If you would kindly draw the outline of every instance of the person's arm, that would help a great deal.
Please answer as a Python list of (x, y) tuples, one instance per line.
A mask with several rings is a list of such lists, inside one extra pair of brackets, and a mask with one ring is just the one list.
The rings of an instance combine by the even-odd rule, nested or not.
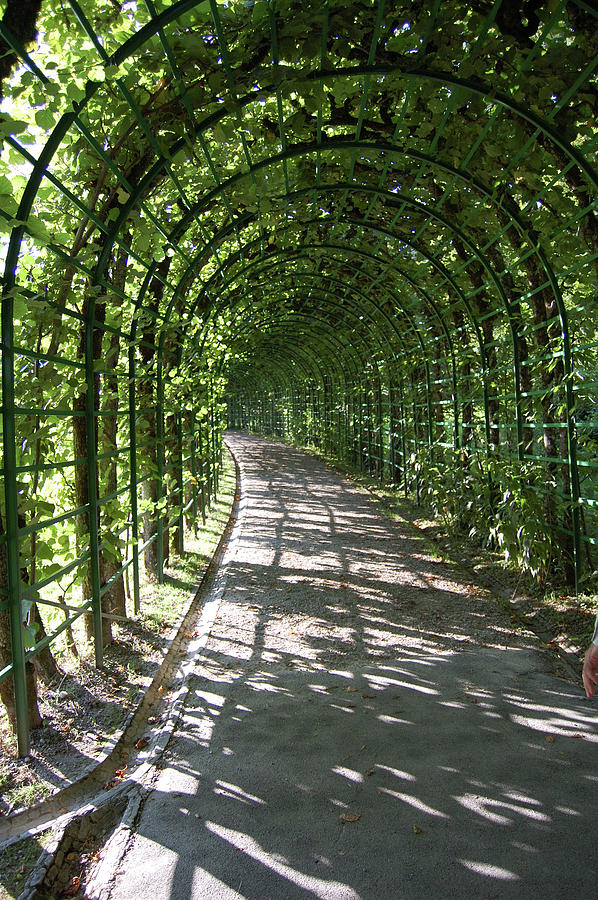
[(582, 677), (587, 697), (591, 698), (595, 693), (598, 682), (598, 614), (597, 616), (592, 641), (585, 654), (582, 672)]

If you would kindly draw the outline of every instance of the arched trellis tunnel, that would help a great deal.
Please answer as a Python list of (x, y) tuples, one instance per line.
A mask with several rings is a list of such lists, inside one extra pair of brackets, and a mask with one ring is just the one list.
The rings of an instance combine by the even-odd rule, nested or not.
[[(2, 371), (3, 461), (0, 688), (17, 726), (21, 753), (28, 743), (27, 664), (72, 620), (91, 610), (98, 664), (116, 587), (131, 567), (137, 599), (140, 561), (161, 579), (169, 536), (182, 548), (184, 519), (195, 521), (218, 477), (219, 436), (225, 422), (319, 445), (418, 496), (424, 494), (485, 540), (491, 537), (535, 572), (558, 564), (576, 586), (595, 569), (598, 405), (596, 154), (598, 14), (585, 0), (428, 3), (196, 0), (126, 3), (69, 0), (58, 9), (8, 2), (1, 25), (3, 92), (0, 220), (3, 228)], [(67, 599), (67, 619), (52, 620), (57, 593)]]

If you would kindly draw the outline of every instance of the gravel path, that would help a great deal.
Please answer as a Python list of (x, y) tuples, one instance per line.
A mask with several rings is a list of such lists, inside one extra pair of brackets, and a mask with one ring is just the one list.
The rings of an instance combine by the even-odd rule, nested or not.
[(519, 633), (489, 594), (467, 581), (457, 567), (434, 558), (423, 538), (409, 525), (389, 521), (368, 498), (318, 460), (283, 445), (235, 433), (227, 437), (242, 470), (242, 510), (236, 536), (224, 561), (226, 579), (205, 650), (198, 656), (187, 707), (138, 820), (135, 835), (104, 896), (119, 899), (243, 898), (285, 900), (292, 898), (533, 898), (595, 893), (598, 876), (594, 843), (598, 728), (596, 706), (584, 700), (580, 686), (557, 676), (553, 659), (530, 634)]

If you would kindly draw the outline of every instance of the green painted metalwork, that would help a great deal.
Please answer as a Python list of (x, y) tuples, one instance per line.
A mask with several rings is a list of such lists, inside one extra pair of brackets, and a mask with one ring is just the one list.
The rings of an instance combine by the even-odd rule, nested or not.
[[(501, 496), (501, 479), (512, 479), (546, 517), (554, 547), (567, 562), (577, 590), (593, 575), (598, 531), (597, 396), (598, 346), (592, 305), (598, 270), (594, 224), (598, 202), (593, 94), (598, 55), (589, 49), (598, 18), (591, 4), (570, 0), (539, 8), (537, 32), (524, 38), (505, 31), (499, 0), (485, 8), (432, 2), (422, 12), (375, 0), (351, 9), (328, 2), (308, 4), (313, 34), (300, 47), (292, 28), (306, 4), (245, 3), (186, 0), (166, 5), (144, 0), (105, 28), (104, 8), (69, 0), (69, 51), (90, 74), (60, 85), (46, 46), (24, 47), (1, 22), (0, 34), (24, 65), (6, 88), (26, 126), (3, 136), (9, 166), (19, 167), (15, 204), (2, 203), (0, 224), (7, 235), (2, 305), (2, 426), (4, 501), (0, 550), (7, 558), (0, 613), (11, 618), (12, 664), (1, 664), (0, 680), (14, 677), (20, 753), (28, 749), (25, 662), (92, 610), (97, 664), (102, 661), (102, 599), (131, 566), (134, 614), (140, 611), (141, 582), (154, 555), (157, 578), (163, 580), (168, 533), (175, 527), (181, 553), (184, 527), (196, 530), (218, 485), (224, 404), (230, 421), (309, 441), (420, 498), (433, 488), (428, 469), (464, 482), (480, 471), (491, 497)], [(49, 636), (25, 651), (24, 612), (32, 600), (41, 608)], [(51, 487), (86, 473), (88, 501), (53, 501)], [(128, 547), (115, 573), (104, 579), (101, 569), (109, 533)], [(85, 421), (85, 453), (69, 451), (69, 427)], [(75, 551), (69, 536), (85, 516), (90, 526)], [(68, 590), (65, 621), (53, 619), (61, 590)], [(31, 558), (30, 547), (56, 554), (52, 565)], [(78, 586), (86, 571), (91, 575), (91, 597)], [(124, 260), (124, 280), (116, 277), (117, 259)]]

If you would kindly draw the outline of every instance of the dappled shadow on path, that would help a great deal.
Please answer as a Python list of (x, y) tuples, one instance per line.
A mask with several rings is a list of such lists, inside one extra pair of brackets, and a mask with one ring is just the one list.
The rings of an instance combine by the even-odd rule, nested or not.
[(593, 848), (598, 718), (577, 687), (555, 676), (551, 660), (527, 636), (514, 633), (510, 622), (485, 593), (464, 582), (455, 568), (430, 556), (418, 535), (409, 528), (387, 522), (365, 498), (316, 461), (293, 450), (258, 439), (232, 437), (244, 470), (247, 502), (242, 532), (229, 562), (225, 597), (207, 649), (198, 662), (185, 714), (156, 787), (146, 803), (136, 840), (111, 896), (295, 898), (500, 897), (560, 897), (571, 891), (593, 891), (597, 873)]

